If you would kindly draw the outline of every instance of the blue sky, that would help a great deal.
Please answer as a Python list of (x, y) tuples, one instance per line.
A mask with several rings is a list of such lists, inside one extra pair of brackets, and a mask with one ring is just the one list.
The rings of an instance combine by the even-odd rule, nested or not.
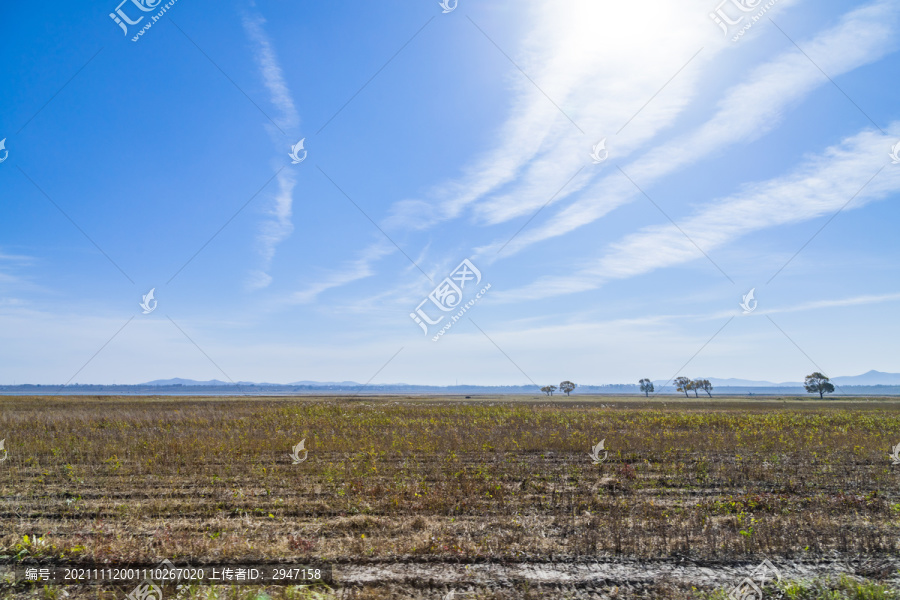
[[(154, 0), (45, 4), (39, 16), (22, 4), (1, 7), (0, 130), (8, 154), (0, 165), (0, 383), (134, 383), (169, 377), (281, 383), (302, 380), (429, 384), (620, 383), (684, 376), (796, 381), (816, 369), (833, 376), (900, 369), (898, 237), (900, 166), (889, 156), (900, 139), (895, 83), (900, 77), (900, 3), (793, 0), (643, 3), (536, 0), (484, 3), (461, 0), (448, 13), (436, 2), (323, 3), (175, 1), (135, 42), (131, 40), (166, 4)], [(466, 258), (481, 277), (456, 290), (442, 283)], [(410, 316), (418, 308), (434, 322), (425, 333)], [(135, 23), (124, 32), (110, 16), (117, 8)], [(717, 10), (736, 24), (721, 30), (709, 15)], [(303, 138), (305, 159), (292, 165), (291, 148)], [(139, 303), (153, 288), (155, 309), (145, 315)], [(452, 292), (439, 307), (428, 295), (441, 287)], [(434, 342), (434, 337), (465, 305), (467, 312)], [(752, 288), (749, 313), (739, 305)]]

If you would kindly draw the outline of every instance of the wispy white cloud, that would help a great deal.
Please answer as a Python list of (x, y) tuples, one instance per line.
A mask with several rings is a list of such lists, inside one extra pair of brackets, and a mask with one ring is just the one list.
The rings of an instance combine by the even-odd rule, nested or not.
[[(780, 122), (785, 111), (818, 87), (831, 85), (815, 65), (820, 67), (833, 78), (876, 60), (895, 50), (898, 44), (896, 32), (900, 11), (895, 1), (881, 0), (847, 13), (838, 24), (811, 39), (798, 42), (809, 59), (792, 45), (778, 57), (759, 66), (750, 73), (745, 81), (730, 89), (719, 103), (716, 113), (696, 130), (677, 139), (656, 144), (623, 170), (641, 186), (645, 187), (730, 145), (747, 143), (764, 135)], [(540, 225), (524, 231), (505, 247), (502, 256), (507, 257), (535, 243), (565, 234), (603, 217), (614, 209), (640, 196), (632, 183), (615, 172), (586, 189), (577, 200)], [(507, 240), (503, 239), (479, 249), (479, 255), (490, 261)], [(621, 161), (621, 154), (612, 158), (610, 162)]]
[(361, 252), (359, 258), (343, 266), (340, 270), (334, 271), (322, 280), (309, 286), (305, 289), (292, 294), (291, 301), (297, 303), (308, 303), (314, 301), (322, 292), (338, 287), (372, 276), (375, 272), (372, 265), (382, 258), (396, 251), (396, 247), (386, 241), (379, 241), (369, 246)]
[(264, 83), (270, 94), (270, 101), (280, 113), (274, 118), (281, 129), (293, 129), (299, 125), (299, 117), (291, 94), (285, 79), (276, 53), (268, 36), (263, 28), (267, 21), (260, 15), (245, 15), (242, 21), (246, 33), (253, 44), (254, 56)]
[[(481, 265), (509, 256), (537, 242), (565, 234), (594, 221), (640, 195), (631, 182), (614, 169), (614, 164), (653, 142), (649, 150), (624, 168), (643, 187), (728, 147), (758, 138), (776, 126), (785, 111), (820, 86), (831, 85), (816, 67), (793, 47), (751, 71), (746, 79), (726, 92), (714, 115), (694, 131), (666, 143), (656, 141), (695, 97), (699, 81), (714, 62), (736, 46), (720, 38), (721, 31), (707, 19), (706, 11), (685, 18), (685, 11), (661, 0), (650, 5), (597, 5), (588, 1), (564, 8), (550, 1), (534, 3), (529, 18), (534, 27), (518, 49), (510, 52), (523, 68), (585, 133), (581, 133), (534, 85), (515, 71), (513, 101), (509, 116), (499, 130), (497, 145), (474, 160), (459, 179), (444, 184), (428, 199), (395, 203), (386, 227), (423, 228), (468, 212), (483, 224), (492, 225), (532, 213), (546, 203), (579, 168), (585, 167), (555, 198), (554, 205), (577, 193), (577, 199), (541, 224), (531, 224), (497, 255), (508, 236), (477, 249), (474, 256)], [(874, 61), (895, 49), (898, 7), (890, 0), (880, 0), (845, 14), (835, 26), (801, 43), (807, 55), (834, 77)], [(589, 150), (599, 137), (607, 137), (612, 159), (602, 165), (590, 165)], [(626, 123), (703, 44), (703, 51), (617, 135), (614, 131)], [(593, 288), (596, 277), (581, 281), (581, 277), (566, 278), (573, 291)], [(622, 23), (640, 23), (640, 35), (632, 27), (622, 28)], [(662, 44), (668, 49), (661, 55), (656, 49)], [(616, 60), (610, 60), (611, 49), (616, 49)]]
[[(705, 66), (726, 46), (703, 10), (691, 11), (665, 0), (650, 0), (640, 3), (599, 3), (587, 0), (564, 3), (543, 0), (527, 4), (529, 31), (517, 47), (504, 48), (534, 83), (509, 64), (509, 73), (513, 88), (509, 115), (495, 133), (495, 146), (475, 156), (459, 178), (441, 184), (425, 198), (395, 203), (388, 226), (424, 228), (444, 220), (457, 218), (468, 209), (481, 224), (496, 224), (531, 213), (548, 201), (579, 168), (590, 165), (555, 198), (557, 203), (611, 169), (610, 165), (592, 166), (589, 154), (593, 144), (605, 136), (611, 152), (621, 160), (670, 125), (696, 94), (696, 86)], [(484, 40), (485, 52), (497, 52), (490, 41)], [(662, 93), (656, 94), (672, 78)]]
[[(727, 46), (715, 25), (708, 20), (705, 10), (687, 11), (664, 0), (649, 0), (643, 3), (601, 3), (585, 0), (562, 4), (548, 0), (539, 0), (521, 5), (530, 31), (514, 44), (504, 49), (529, 76), (524, 76), (511, 64), (504, 63), (511, 89), (509, 113), (493, 137), (498, 142), (475, 155), (459, 177), (439, 184), (422, 198), (395, 202), (383, 223), (386, 228), (420, 230), (468, 214), (483, 225), (495, 225), (535, 211), (555, 195), (558, 203), (611, 170), (611, 165), (591, 165), (590, 148), (604, 136), (612, 152), (620, 158), (629, 155), (670, 125), (695, 95), (704, 66)], [(485, 52), (498, 52), (491, 41), (481, 38)], [(487, 36), (494, 34), (487, 25), (480, 24)]]
[(570, 275), (544, 278), (517, 290), (495, 294), (495, 299), (505, 297), (509, 300), (526, 298), (534, 299), (594, 289), (610, 280), (632, 277), (659, 268), (677, 265), (703, 257), (697, 246), (707, 252), (733, 241), (750, 232), (833, 214), (841, 209), (852, 210), (900, 190), (900, 170), (889, 168), (887, 154), (900, 132), (900, 124), (893, 124), (888, 135), (866, 129), (813, 158), (786, 176), (749, 186), (744, 191), (705, 206), (679, 224), (647, 227), (611, 245), (606, 253), (592, 264)]
[[(840, 308), (856, 306), (863, 306), (900, 301), (900, 293), (891, 293), (887, 294), (875, 294), (856, 296), (847, 298), (829, 299), (818, 300), (785, 306), (778, 306), (762, 308), (761, 305), (751, 313), (754, 318), (765, 315), (793, 313), (833, 308)], [(721, 310), (712, 312), (689, 314), (690, 313), (661, 315), (653, 318), (663, 321), (685, 320), (690, 321), (721, 321), (742, 312), (739, 308), (729, 310)]]
[(16, 262), (25, 263), (33, 261), (33, 257), (25, 255), (21, 255), (0, 253), (0, 261)]
[[(253, 45), (254, 56), (265, 86), (269, 92), (271, 102), (277, 110), (277, 114), (273, 119), (282, 130), (289, 131), (298, 127), (300, 118), (273, 46), (263, 27), (266, 22), (260, 15), (245, 15), (242, 21), (245, 31)], [(273, 204), (267, 212), (271, 218), (262, 225), (257, 241), (260, 247), (262, 265), (260, 269), (251, 273), (247, 284), (250, 289), (258, 289), (268, 286), (272, 279), (268, 273), (278, 245), (293, 233), (292, 215), (293, 195), (297, 180), (289, 169), (281, 169), (276, 178), (278, 188), (273, 199)], [(284, 138), (276, 128), (267, 123), (266, 127), (275, 145), (283, 154), (287, 151), (283, 147)]]
[[(14, 272), (34, 262), (34, 258), (26, 255), (7, 254), (0, 251), (0, 286), (11, 286), (15, 284), (18, 287), (26, 286), (33, 290), (33, 285), (24, 278)], [(0, 294), (4, 291), (0, 288)]]
[[(534, 29), (524, 44), (523, 54), (537, 57), (523, 63), (526, 72), (538, 74), (533, 78), (587, 131), (627, 121), (681, 66), (673, 57), (681, 51), (688, 58), (701, 41), (704, 49), (618, 136), (607, 136), (612, 159), (601, 165), (590, 164), (588, 152), (595, 138), (585, 137), (525, 79), (517, 84), (515, 105), (502, 129), (497, 147), (478, 159), (462, 178), (443, 187), (440, 199), (433, 203), (416, 201), (395, 204), (394, 225), (417, 226), (459, 216), (469, 204), (479, 220), (490, 225), (532, 213), (545, 204), (580, 167), (584, 170), (556, 196), (553, 205), (578, 192), (576, 200), (542, 223), (533, 223), (509, 242), (508, 234), (476, 250), (473, 256), (480, 264), (489, 264), (539, 242), (561, 236), (596, 220), (640, 196), (638, 189), (613, 166), (661, 135), (695, 94), (698, 79), (716, 59), (726, 60), (733, 43), (719, 39), (720, 30), (707, 20), (690, 21), (686, 28), (675, 27), (681, 9), (657, 5), (590, 9), (610, 18), (584, 19), (551, 3), (538, 3), (533, 15)], [(757, 139), (777, 126), (786, 110), (820, 87), (831, 85), (811, 61), (792, 46), (751, 71), (745, 79), (725, 92), (712, 117), (692, 131), (671, 141), (655, 141), (648, 151), (623, 168), (640, 186), (648, 186), (728, 147)], [(900, 11), (894, 1), (880, 0), (846, 13), (836, 25), (800, 43), (807, 55), (834, 78), (880, 58), (897, 48), (896, 30)], [(667, 49), (663, 63), (649, 59), (647, 40), (628, 27), (628, 33), (613, 31), (624, 22), (640, 22), (648, 35), (662, 35)], [(595, 274), (559, 278), (560, 287), (549, 295), (591, 289), (599, 284)], [(624, 277), (639, 265), (610, 265), (605, 277)], [(609, 47), (623, 48), (621, 60), (609, 61)], [(698, 250), (692, 245), (683, 252), (694, 258)], [(611, 10), (624, 12), (612, 16), (602, 12)], [(603, 31), (591, 29), (600, 22)], [(781, 2), (781, 9), (793, 3)], [(565, 36), (553, 35), (563, 29)]]
[(838, 299), (818, 300), (787, 307), (758, 311), (761, 314), (771, 314), (793, 312), (799, 312), (829, 308), (839, 308), (851, 306), (861, 306), (896, 301), (900, 300), (900, 293), (891, 293), (890, 294), (864, 295)]

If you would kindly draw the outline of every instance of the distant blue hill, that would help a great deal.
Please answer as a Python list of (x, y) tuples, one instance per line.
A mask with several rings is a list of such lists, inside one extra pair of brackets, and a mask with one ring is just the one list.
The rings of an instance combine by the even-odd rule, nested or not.
[[(871, 370), (863, 374), (852, 376), (838, 376), (830, 379), (836, 386), (900, 386), (900, 373), (890, 373)], [(745, 379), (704, 377), (710, 381), (715, 388), (761, 388), (766, 387), (789, 388), (803, 388), (803, 381), (783, 382), (778, 383), (762, 380), (749, 380)], [(241, 381), (236, 385), (257, 386), (334, 386), (353, 387), (363, 385), (355, 381), (323, 382), (305, 380), (282, 384), (265, 383)], [(235, 384), (218, 380), (199, 381), (190, 379), (175, 378), (150, 381), (139, 385), (158, 386), (182, 385), (187, 386), (222, 386)], [(582, 388), (606, 388), (611, 386), (638, 387), (634, 384), (581, 385)], [(377, 387), (403, 387), (409, 385), (404, 383), (392, 383), (388, 384), (376, 384)], [(672, 382), (664, 380), (654, 380), (654, 386), (659, 387)], [(411, 387), (450, 388), (454, 386), (413, 386)], [(489, 388), (498, 386), (473, 386)], [(515, 388), (529, 386), (510, 386)], [(474, 387), (472, 386), (457, 386), (461, 387)]]
[[(334, 382), (298, 381), (286, 384), (260, 383), (243, 381), (235, 383), (213, 379), (204, 381), (181, 378), (155, 380), (134, 385), (73, 384), (69, 385), (0, 385), (0, 394), (126, 394), (224, 395), (243, 394), (260, 395), (313, 394), (317, 393), (336, 394), (435, 394), (460, 395), (509, 394), (542, 395), (536, 385), (481, 386), (477, 385), (435, 386), (397, 383), (364, 385), (352, 381)], [(834, 395), (900, 395), (900, 373), (889, 373), (872, 370), (860, 375), (837, 377), (831, 379), (837, 389)], [(713, 385), (713, 395), (791, 395), (808, 396), (801, 382), (774, 382), (731, 378), (725, 379), (706, 377)], [(640, 394), (638, 384), (617, 384), (595, 385), (580, 384), (572, 394)], [(658, 380), (654, 382), (655, 394), (678, 394), (672, 381)]]
[[(233, 383), (214, 379), (212, 380), (200, 381), (191, 379), (177, 378), (170, 379), (160, 379), (151, 381), (137, 385), (158, 386), (220, 386), (235, 385), (258, 386), (333, 386), (357, 386), (362, 385), (354, 381), (334, 382), (301, 381), (284, 384), (277, 384), (271, 383), (242, 381)], [(390, 384), (393, 385), (405, 385), (403, 384)]]
[(863, 385), (867, 386), (878, 385), (900, 385), (900, 373), (887, 373), (874, 370), (871, 370), (863, 374), (855, 376), (834, 377), (831, 382), (841, 386), (850, 385)]
[(199, 381), (190, 379), (176, 378), (171, 379), (161, 379), (148, 382), (140, 385), (155, 386), (214, 386), (229, 385), (229, 383), (218, 380)]

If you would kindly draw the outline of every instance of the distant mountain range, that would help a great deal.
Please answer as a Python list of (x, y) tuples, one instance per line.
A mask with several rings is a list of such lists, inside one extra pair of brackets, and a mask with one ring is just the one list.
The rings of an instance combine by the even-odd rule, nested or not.
[[(479, 385), (434, 386), (397, 383), (367, 385), (352, 381), (333, 382), (301, 381), (282, 384), (241, 381), (234, 383), (214, 379), (203, 381), (181, 378), (161, 379), (134, 385), (72, 384), (64, 386), (27, 384), (21, 385), (0, 385), (0, 394), (121, 394), (228, 395), (236, 393), (262, 395), (308, 394), (315, 393), (420, 394), (541, 394), (534, 385), (483, 386)], [(900, 373), (889, 373), (872, 370), (860, 375), (835, 377), (831, 379), (837, 388), (834, 395), (900, 395)], [(759, 380), (708, 378), (713, 386), (714, 394), (761, 395), (779, 394), (806, 395), (802, 382), (785, 382), (777, 383)], [(580, 384), (572, 394), (640, 394), (637, 383), (596, 385)], [(671, 381), (659, 380), (653, 382), (657, 393), (678, 393)]]
[(872, 370), (860, 375), (854, 376), (835, 377), (832, 381), (837, 385), (900, 385), (900, 373), (889, 373)]
[[(840, 376), (832, 378), (831, 382), (838, 386), (855, 386), (900, 385), (900, 373), (890, 373), (871, 370), (863, 374), (854, 376)], [(778, 383), (762, 380), (751, 380), (732, 378), (723, 379), (717, 378), (708, 378), (715, 388), (726, 387), (754, 388), (767, 387), (784, 388), (803, 387), (803, 382), (799, 381)], [(150, 381), (139, 385), (152, 386), (211, 386), (215, 387), (233, 385), (234, 383), (217, 380), (199, 381), (190, 379), (175, 378)], [(363, 385), (354, 381), (332, 382), (321, 382), (304, 380), (285, 384), (281, 384), (240, 381), (237, 385), (262, 387), (277, 386), (299, 386), (358, 387)], [(410, 385), (402, 383), (376, 384), (372, 387), (401, 387)], [(672, 382), (664, 380), (654, 380), (654, 385), (658, 387)], [(493, 386), (460, 386), (464, 387), (495, 387)], [(587, 385), (582, 387), (608, 387)], [(611, 384), (629, 386), (634, 384)], [(445, 387), (443, 386), (421, 386), (425, 387)]]
[[(234, 383), (217, 380), (198, 381), (190, 379), (174, 378), (170, 379), (153, 380), (139, 385), (150, 386), (210, 386), (215, 387), (233, 385), (240, 385), (264, 387), (273, 386), (333, 386), (356, 387), (362, 385), (354, 381), (334, 382), (301, 381), (282, 384), (241, 381)], [(404, 384), (385, 384), (388, 385), (406, 385)]]

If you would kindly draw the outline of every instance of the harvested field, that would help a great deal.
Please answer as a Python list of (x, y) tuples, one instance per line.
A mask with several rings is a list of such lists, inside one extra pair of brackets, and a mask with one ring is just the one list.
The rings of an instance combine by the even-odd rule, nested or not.
[[(265, 587), (271, 597), (421, 598), (470, 598), (721, 597), (766, 558), (779, 570), (783, 583), (766, 588), (766, 597), (900, 597), (900, 470), (887, 455), (900, 440), (900, 401), (883, 399), (838, 401), (577, 397), (566, 398), (246, 398), (0, 397), (0, 433), (9, 455), (0, 465), (0, 569), (31, 561), (180, 563), (309, 562), (334, 564), (335, 582), (330, 588)], [(130, 587), (4, 585), (1, 597), (124, 597)], [(788, 585), (850, 590), (881, 595), (788, 595)], [(259, 587), (217, 587), (217, 597), (257, 598)], [(303, 438), (309, 453), (306, 461), (295, 465), (288, 453)], [(604, 438), (607, 460), (594, 466), (587, 452)], [(210, 587), (197, 585), (185, 593), (206, 598)]]

